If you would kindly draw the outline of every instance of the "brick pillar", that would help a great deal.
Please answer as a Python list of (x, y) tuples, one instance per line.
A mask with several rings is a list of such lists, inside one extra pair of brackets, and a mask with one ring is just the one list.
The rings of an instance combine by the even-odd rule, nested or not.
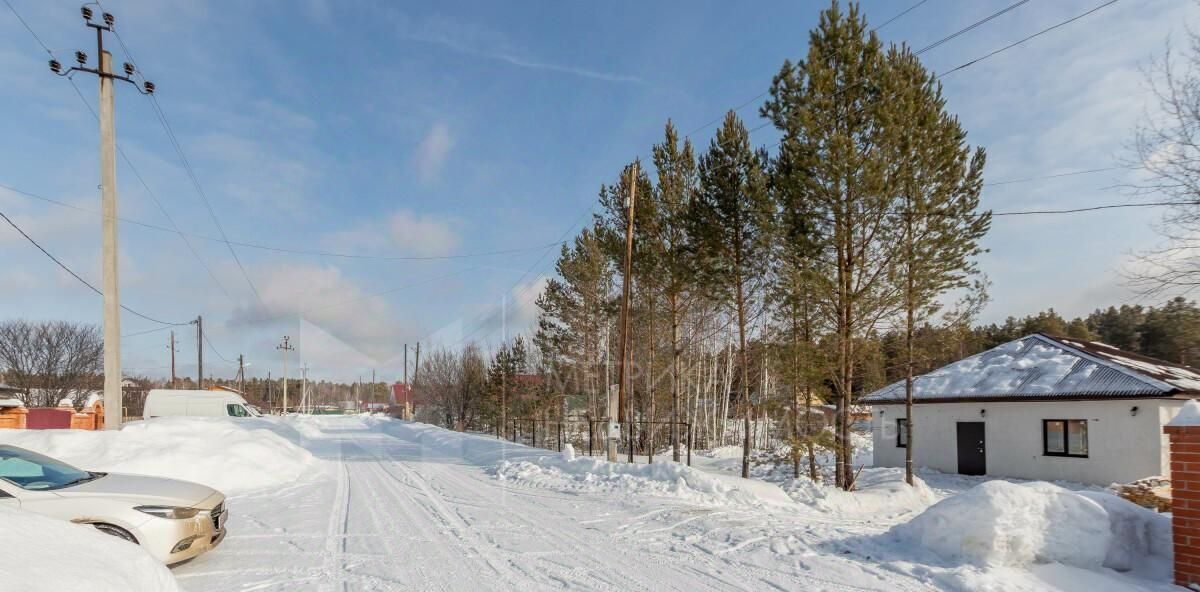
[(1200, 585), (1200, 425), (1169, 425), (1163, 428), (1170, 440), (1171, 455), (1172, 507), (1172, 527), (1174, 547), (1174, 567), (1175, 583), (1181, 586)]

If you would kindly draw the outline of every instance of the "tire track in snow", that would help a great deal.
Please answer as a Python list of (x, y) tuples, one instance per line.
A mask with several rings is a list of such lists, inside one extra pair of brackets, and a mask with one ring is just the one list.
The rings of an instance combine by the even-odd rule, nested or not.
[(333, 575), (334, 579), (333, 586), (335, 590), (345, 590), (345, 583), (343, 577), (343, 555), (346, 549), (346, 538), (341, 535), (346, 535), (349, 516), (349, 477), (345, 463), (344, 444), (339, 443), (338, 450), (336, 486), (334, 501), (334, 510), (331, 514), (326, 533), (324, 571)]

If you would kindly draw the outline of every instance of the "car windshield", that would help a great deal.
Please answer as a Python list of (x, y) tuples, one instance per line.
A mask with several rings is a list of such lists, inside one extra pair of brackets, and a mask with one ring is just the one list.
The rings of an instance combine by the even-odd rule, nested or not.
[(27, 490), (46, 490), (63, 488), (74, 484), (93, 479), (95, 475), (51, 458), (24, 449), (8, 446), (0, 446), (0, 478)]

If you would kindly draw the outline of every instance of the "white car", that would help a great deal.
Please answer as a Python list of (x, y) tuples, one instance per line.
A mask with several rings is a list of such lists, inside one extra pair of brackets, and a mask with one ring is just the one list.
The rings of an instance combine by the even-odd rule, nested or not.
[(14, 446), (0, 445), (0, 505), (13, 506), (28, 511), (81, 524), (89, 524), (101, 531), (141, 545), (153, 556), (167, 565), (174, 565), (191, 559), (217, 546), (226, 535), (225, 525), (228, 515), (223, 494), (211, 488), (191, 482), (148, 476), (84, 471), (43, 455)]

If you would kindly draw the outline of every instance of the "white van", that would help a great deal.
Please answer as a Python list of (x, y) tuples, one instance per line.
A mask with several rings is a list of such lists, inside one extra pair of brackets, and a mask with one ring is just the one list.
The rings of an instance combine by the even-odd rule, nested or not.
[(159, 417), (186, 416), (217, 417), (256, 417), (260, 416), (241, 396), (234, 392), (219, 390), (174, 390), (154, 389), (149, 391), (145, 401), (143, 419)]

